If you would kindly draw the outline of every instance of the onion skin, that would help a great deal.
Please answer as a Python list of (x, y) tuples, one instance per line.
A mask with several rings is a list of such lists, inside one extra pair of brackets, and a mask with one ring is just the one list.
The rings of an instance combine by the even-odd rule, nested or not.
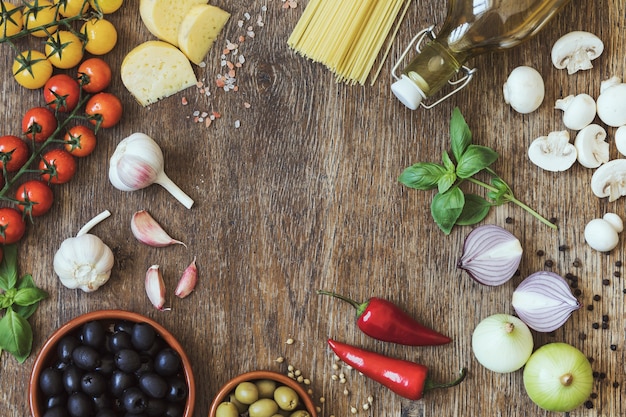
[(561, 412), (569, 412), (582, 405), (591, 394), (593, 389), (593, 374), (591, 365), (588, 359), (580, 350), (566, 343), (557, 342), (545, 345), (535, 351), (527, 362), (523, 372), (524, 387), (531, 400), (540, 407), (548, 411)]
[(464, 243), (463, 254), (457, 263), (457, 267), (466, 271), (476, 281), (487, 286), (497, 286), (503, 284), (512, 278), (517, 271), (522, 257), (523, 250), (519, 241), (515, 236), (506, 230), (496, 225), (484, 225), (476, 228), (467, 236)]
[(567, 282), (562, 277), (555, 273), (546, 271), (539, 271), (526, 278), (515, 290), (512, 297), (512, 304), (519, 318), (531, 328), (539, 332), (551, 332), (559, 328), (567, 321), (574, 311), (578, 310), (581, 306), (577, 299), (573, 296)]

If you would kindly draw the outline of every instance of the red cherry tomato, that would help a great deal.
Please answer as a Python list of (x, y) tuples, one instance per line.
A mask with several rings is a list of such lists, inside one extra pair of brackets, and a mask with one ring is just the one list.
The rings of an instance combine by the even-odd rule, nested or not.
[(102, 128), (109, 128), (117, 124), (121, 120), (123, 110), (121, 101), (113, 94), (104, 92), (100, 92), (91, 97), (86, 104), (85, 111), (88, 116), (91, 123)]
[(49, 211), (53, 203), (54, 199), (52, 190), (45, 182), (38, 180), (29, 180), (18, 187), (15, 197), (19, 203), (18, 207), (21, 211), (30, 216), (35, 217), (41, 216)]
[(89, 127), (81, 125), (70, 127), (64, 138), (65, 144), (65, 149), (74, 156), (79, 157), (84, 157), (92, 153), (96, 146), (96, 136), (94, 131)]
[(30, 150), (26, 142), (17, 136), (10, 135), (0, 136), (0, 171), (4, 166), (8, 172), (14, 172), (19, 170), (27, 161), (30, 155)]
[(81, 63), (78, 68), (78, 79), (84, 91), (91, 93), (97, 93), (106, 89), (110, 85), (112, 74), (110, 66), (101, 58), (89, 58)]
[(39, 164), (39, 169), (41, 172), (41, 178), (48, 183), (57, 184), (64, 184), (71, 180), (75, 173), (77, 165), (74, 157), (69, 153), (63, 149), (52, 149), (44, 154)]
[(22, 120), (22, 131), (29, 139), (33, 139), (37, 142), (43, 142), (53, 134), (57, 128), (58, 124), (57, 120), (53, 112), (47, 108), (43, 107), (35, 107), (28, 110), (25, 114)]
[(45, 102), (50, 108), (55, 109), (61, 112), (70, 112), (76, 108), (80, 98), (80, 85), (75, 79), (66, 74), (58, 74), (51, 77), (44, 86), (43, 93)]
[(18, 242), (23, 237), (26, 228), (26, 224), (20, 211), (10, 207), (0, 208), (0, 244), (10, 244)]

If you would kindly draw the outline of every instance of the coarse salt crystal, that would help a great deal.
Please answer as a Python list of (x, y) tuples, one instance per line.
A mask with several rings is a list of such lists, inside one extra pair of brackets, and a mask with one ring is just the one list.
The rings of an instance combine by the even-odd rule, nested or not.
[(234, 123), (234, 127), (237, 128), (239, 128), (241, 124), (240, 120), (236, 120)]
[(251, 16), (247, 11), (246, 13), (245, 11), (244, 16), (246, 20), (250, 20)]

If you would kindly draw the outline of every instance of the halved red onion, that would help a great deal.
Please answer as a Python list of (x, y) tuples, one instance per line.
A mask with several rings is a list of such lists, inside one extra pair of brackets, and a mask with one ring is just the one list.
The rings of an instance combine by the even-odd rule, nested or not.
[(531, 328), (540, 332), (551, 332), (562, 326), (569, 318), (574, 311), (578, 310), (581, 306), (577, 299), (572, 295), (569, 285), (564, 278), (555, 273), (546, 271), (540, 271), (532, 274), (522, 281), (513, 293), (512, 304), (519, 318)]
[(519, 267), (523, 251), (519, 240), (512, 234), (501, 227), (494, 225), (483, 225), (474, 229), (466, 238), (462, 255), (457, 263), (457, 267), (468, 272), (471, 277), (478, 282), (490, 286), (500, 285), (510, 280)]

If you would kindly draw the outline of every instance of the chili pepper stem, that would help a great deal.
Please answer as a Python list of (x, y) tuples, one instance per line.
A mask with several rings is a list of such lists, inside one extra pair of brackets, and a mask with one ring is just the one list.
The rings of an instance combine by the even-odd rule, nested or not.
[(334, 292), (322, 290), (317, 290), (317, 294), (323, 295), (327, 295), (344, 301), (347, 302), (357, 309), (357, 315), (359, 315), (364, 311), (367, 306), (368, 303), (360, 303), (354, 300)]
[(429, 378), (426, 379), (423, 392), (425, 393), (434, 389), (443, 388), (447, 388), (455, 386), (460, 384), (465, 378), (467, 374), (467, 368), (462, 368), (459, 373), (458, 378), (452, 381), (444, 383), (438, 383), (434, 382)]

